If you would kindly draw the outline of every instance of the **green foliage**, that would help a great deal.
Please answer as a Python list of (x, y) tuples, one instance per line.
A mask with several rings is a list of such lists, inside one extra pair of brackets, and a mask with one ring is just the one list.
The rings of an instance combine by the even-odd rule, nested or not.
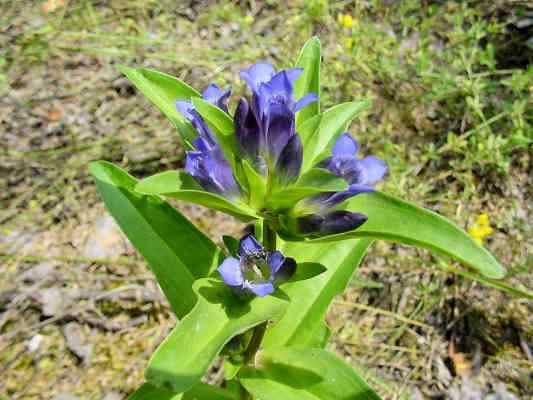
[(265, 335), (264, 347), (288, 346), (309, 346), (316, 343), (317, 338), (324, 337), (324, 316), (333, 298), (344, 290), (348, 284), (354, 272), (362, 260), (371, 242), (369, 239), (356, 239), (330, 244), (318, 244), (312, 245), (301, 243), (286, 243), (282, 250), (287, 255), (293, 257), (301, 262), (311, 261), (320, 263), (328, 267), (326, 272), (314, 278), (298, 284), (287, 283), (284, 288), (291, 301), (282, 319), (275, 324)]
[(342, 240), (352, 237), (369, 237), (396, 241), (402, 243), (424, 247), (451, 257), (473, 268), (486, 277), (500, 279), (505, 275), (505, 270), (491, 254), (463, 230), (450, 221), (435, 213), (380, 192), (372, 192), (359, 195), (349, 200), (346, 207), (350, 210), (360, 212), (368, 216), (368, 221), (355, 231), (314, 239), (310, 242), (324, 242)]
[(268, 202), (268, 207), (275, 209), (286, 209), (292, 207), (295, 203), (304, 198), (323, 192), (330, 192), (346, 190), (348, 185), (343, 179), (332, 174), (327, 170), (320, 168), (313, 168), (301, 176), (295, 184), (286, 187), (278, 191), (274, 192)]
[[(195, 296), (192, 290), (192, 285), (195, 280), (206, 276), (219, 265), (221, 250), (182, 215), (162, 199), (154, 196), (142, 195), (134, 191), (136, 180), (118, 167), (106, 162), (96, 162), (91, 164), (90, 169), (96, 181), (98, 190), (104, 201), (108, 210), (131, 242), (146, 259), (178, 318), (187, 314), (195, 304)], [(187, 251), (188, 246), (193, 246), (197, 251)]]
[(255, 218), (254, 212), (244, 204), (230, 201), (219, 195), (205, 191), (201, 188), (191, 176), (182, 171), (166, 171), (149, 177), (142, 180), (135, 185), (135, 190), (140, 193), (152, 195), (164, 195), (169, 197), (187, 201), (222, 211), (239, 219), (246, 222)]
[(146, 379), (154, 384), (179, 393), (187, 390), (198, 383), (226, 343), (233, 337), (265, 321), (279, 319), (286, 306), (286, 300), (277, 296), (257, 297), (248, 302), (242, 300), (227, 286), (217, 280), (204, 279), (195, 283), (194, 288), (195, 292), (198, 296), (198, 301), (193, 309), (174, 329), (155, 352), (146, 371)]
[[(303, 73), (296, 82), (294, 90), (294, 95), (295, 99), (299, 99), (309, 93), (314, 93), (320, 97), (320, 75), (321, 53), (321, 45), (318, 38), (314, 37), (304, 45), (296, 63), (296, 67), (303, 68)], [(320, 110), (319, 101), (307, 105), (297, 116), (297, 127), (312, 117), (318, 114)]]
[[(179, 227), (165, 226), (158, 213), (165, 215), (168, 205), (157, 196), (162, 195), (203, 205), (229, 214), (244, 221), (256, 220), (257, 237), (275, 248), (277, 223), (294, 219), (298, 209), (282, 214), (303, 198), (322, 192), (346, 190), (347, 183), (327, 171), (312, 166), (330, 153), (334, 142), (353, 119), (370, 106), (370, 101), (345, 102), (320, 114), (318, 106), (306, 108), (298, 115), (299, 132), (303, 143), (303, 173), (295, 183), (280, 189), (270, 177), (262, 178), (247, 161), (240, 160), (231, 117), (176, 81), (152, 71), (124, 69), (125, 73), (174, 122), (178, 121), (171, 111), (168, 98), (179, 92), (191, 98), (194, 105), (216, 136), (239, 181), (245, 182), (243, 198), (236, 201), (202, 190), (192, 178), (182, 171), (166, 171), (138, 182), (107, 162), (93, 164), (92, 169), (106, 204), (132, 242), (145, 255), (181, 320), (154, 353), (145, 374), (147, 382), (133, 397), (148, 394), (165, 400), (183, 392), (183, 399), (233, 396), (200, 383), (202, 378), (219, 355), (225, 356), (225, 377), (238, 383), (252, 395), (262, 399), (294, 398), (330, 400), (339, 399), (379, 399), (378, 395), (371, 389), (355, 370), (323, 349), (330, 333), (324, 318), (333, 298), (344, 291), (374, 239), (384, 239), (426, 248), (459, 261), (485, 276), (485, 282), (503, 277), (505, 271), (495, 258), (459, 227), (437, 214), (380, 192), (361, 194), (342, 204), (340, 208), (366, 214), (369, 220), (357, 230), (283, 245), (282, 253), (298, 261), (297, 273), (271, 296), (246, 298), (217, 279), (206, 278), (219, 260), (220, 250), (178, 214), (166, 216), (178, 222)], [(304, 46), (297, 64), (306, 68), (297, 85), (297, 97), (320, 90), (320, 42), (314, 37)], [(194, 249), (186, 261), (167, 251), (165, 239), (157, 234), (168, 228), (177, 229), (179, 246)], [(230, 254), (235, 254), (237, 247), (236, 239), (225, 236), (224, 241)], [(177, 260), (181, 267), (176, 275), (170, 277), (169, 268)], [(147, 213), (139, 204), (152, 200), (156, 205)], [(148, 241), (142, 234), (148, 227), (154, 230)], [(202, 256), (194, 240), (207, 248)], [(467, 100), (471, 107), (483, 108), (474, 100)], [(196, 262), (203, 266), (200, 270), (192, 270)], [(188, 234), (196, 237), (191, 243), (186, 239)], [(519, 87), (522, 83), (512, 82), (510, 86)], [(186, 304), (177, 307), (180, 300)]]
[(161, 72), (144, 68), (135, 69), (121, 65), (117, 67), (158, 109), (160, 109), (166, 116), (176, 127), (185, 142), (191, 142), (197, 136), (190, 123), (178, 112), (175, 106), (175, 101), (179, 99), (185, 99), (189, 100), (192, 97), (197, 97), (202, 96), (197, 91), (182, 81), (174, 77)]
[(337, 105), (328, 110), (305, 121), (299, 130), (301, 137), (304, 150), (303, 156), (302, 171), (306, 171), (331, 152), (331, 148), (338, 137), (343, 133), (350, 122), (365, 109), (370, 106), (370, 101), (361, 101), (359, 102), (350, 102)]
[(227, 400), (238, 400), (238, 397), (230, 392), (214, 386), (201, 383), (197, 384), (185, 393), (175, 393), (148, 383), (145, 383), (128, 398), (128, 400), (210, 400), (214, 399)]
[(320, 349), (279, 347), (266, 349), (257, 355), (259, 368), (245, 368), (241, 374), (241, 380), (244, 386), (249, 392), (263, 400), (293, 399), (312, 400), (334, 399), (343, 400), (379, 400), (380, 398), (359, 375), (354, 368), (327, 351)]

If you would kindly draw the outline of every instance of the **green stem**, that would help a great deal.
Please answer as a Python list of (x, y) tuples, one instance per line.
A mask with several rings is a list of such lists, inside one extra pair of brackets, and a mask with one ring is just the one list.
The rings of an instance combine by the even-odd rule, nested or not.
[[(254, 362), (255, 355), (259, 349), (267, 328), (268, 322), (267, 320), (254, 328), (253, 335), (247, 348), (244, 353), (244, 366), (248, 365)], [(263, 245), (267, 251), (271, 252), (276, 250), (276, 233), (267, 223), (263, 223), (263, 231), (262, 233)], [(252, 396), (241, 386), (241, 400), (247, 400), (252, 399)]]
[(263, 244), (266, 250), (270, 252), (276, 250), (276, 232), (267, 224), (269, 223), (263, 223)]

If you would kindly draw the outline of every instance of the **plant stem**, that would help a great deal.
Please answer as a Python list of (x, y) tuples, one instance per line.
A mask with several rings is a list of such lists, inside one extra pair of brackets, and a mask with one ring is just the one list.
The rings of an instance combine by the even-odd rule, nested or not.
[(267, 223), (263, 223), (263, 244), (266, 250), (270, 252), (276, 250), (276, 233)]
[[(253, 335), (247, 348), (244, 353), (244, 364), (245, 366), (253, 362), (256, 354), (259, 349), (266, 331), (268, 323), (267, 320), (254, 328)], [(276, 232), (266, 223), (264, 223), (262, 235), (263, 241), (263, 245), (268, 252), (275, 251), (276, 249)], [(247, 400), (252, 399), (252, 396), (241, 386), (241, 400)]]
[(267, 322), (264, 322), (254, 328), (253, 335), (247, 349), (244, 354), (244, 364), (246, 365), (252, 362), (260, 346), (267, 328)]

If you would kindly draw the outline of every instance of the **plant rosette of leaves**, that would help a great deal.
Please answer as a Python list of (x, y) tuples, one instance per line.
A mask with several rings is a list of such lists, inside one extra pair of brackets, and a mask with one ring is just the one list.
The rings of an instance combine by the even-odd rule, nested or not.
[[(341, 399), (380, 399), (355, 368), (324, 349), (330, 333), (323, 317), (335, 296), (343, 291), (375, 238), (426, 248), (460, 262), (466, 269), (454, 271), (498, 288), (506, 270), (474, 238), (450, 221), (433, 212), (381, 192), (374, 187), (388, 174), (386, 162), (373, 156), (358, 157), (359, 143), (345, 129), (371, 103), (365, 100), (348, 102), (320, 111), (320, 41), (314, 37), (305, 44), (293, 68), (276, 71), (272, 65), (260, 62), (240, 72), (252, 95), (240, 99), (232, 117), (227, 104), (231, 92), (211, 84), (202, 94), (177, 78), (154, 70), (121, 66), (120, 70), (175, 126), (187, 148), (185, 170), (165, 171), (139, 181), (113, 164), (101, 160), (89, 166), (105, 204), (127, 237), (148, 262), (179, 321), (174, 329), (153, 354), (145, 374), (146, 381), (130, 399)], [(254, 232), (242, 238), (224, 237), (225, 248), (218, 247), (165, 199), (174, 198), (218, 210), (255, 226)], [(225, 382), (221, 387), (204, 384), (202, 379), (218, 356), (224, 358)]]

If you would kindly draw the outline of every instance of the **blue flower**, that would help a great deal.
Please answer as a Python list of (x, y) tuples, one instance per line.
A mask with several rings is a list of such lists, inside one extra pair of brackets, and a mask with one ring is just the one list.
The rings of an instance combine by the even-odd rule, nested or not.
[(381, 160), (373, 156), (368, 156), (361, 159), (357, 159), (357, 153), (359, 149), (359, 143), (348, 133), (344, 133), (338, 139), (332, 149), (332, 156), (327, 158), (320, 162), (317, 166), (327, 169), (335, 175), (344, 179), (349, 185), (347, 191), (326, 193), (314, 197), (311, 201), (317, 203), (323, 208), (329, 208), (333, 207), (347, 199), (361, 193), (370, 192), (374, 191), (374, 185), (378, 182), (383, 179), (388, 169), (386, 164)]
[(241, 293), (250, 293), (262, 297), (270, 294), (274, 292), (276, 283), (280, 283), (289, 279), (294, 273), (296, 269), (296, 263), (293, 258), (284, 257), (280, 251), (267, 252), (261, 244), (256, 239), (253, 235), (249, 234), (240, 240), (238, 252), (238, 258), (232, 257), (226, 258), (218, 268), (217, 270), (226, 284)]
[[(185, 100), (178, 100), (176, 103), (176, 108), (183, 116), (189, 120), (197, 132), (199, 136), (191, 143), (195, 150), (186, 152), (186, 171), (207, 191), (222, 195), (227, 198), (234, 199), (240, 195), (240, 189), (235, 179), (230, 165), (224, 157), (223, 153), (214, 135), (206, 123), (200, 115), (195, 109), (191, 101)], [(207, 101), (227, 112), (227, 107), (226, 102), (231, 93), (230, 88), (223, 93), (218, 86), (211, 83), (203, 93), (203, 98)]]
[(281, 71), (276, 73), (272, 65), (265, 63), (256, 63), (246, 70), (241, 71), (241, 77), (246, 81), (252, 92), (251, 106), (245, 98), (241, 99), (235, 113), (235, 130), (237, 139), (244, 156), (251, 160), (256, 169), (264, 176), (275, 177), (282, 183), (287, 183), (296, 179), (300, 172), (303, 152), (301, 140), (296, 132), (295, 119), (295, 113), (302, 108), (312, 102), (317, 101), (317, 95), (311, 92), (296, 102), (293, 96), (293, 84), (303, 71), (300, 67)]
[(334, 145), (332, 151), (332, 156), (325, 159), (319, 163), (317, 167), (325, 168), (335, 175), (344, 179), (349, 185), (347, 190), (339, 192), (325, 192), (304, 200), (302, 208), (306, 210), (311, 209), (316, 213), (306, 214), (296, 218), (296, 230), (303, 235), (316, 235), (320, 236), (345, 232), (356, 229), (368, 220), (363, 214), (342, 210), (333, 210), (338, 205), (349, 198), (361, 193), (372, 192), (375, 184), (383, 178), (387, 171), (387, 166), (383, 161), (373, 156), (369, 156), (362, 159), (356, 157), (359, 147), (357, 141), (348, 133), (343, 133)]

